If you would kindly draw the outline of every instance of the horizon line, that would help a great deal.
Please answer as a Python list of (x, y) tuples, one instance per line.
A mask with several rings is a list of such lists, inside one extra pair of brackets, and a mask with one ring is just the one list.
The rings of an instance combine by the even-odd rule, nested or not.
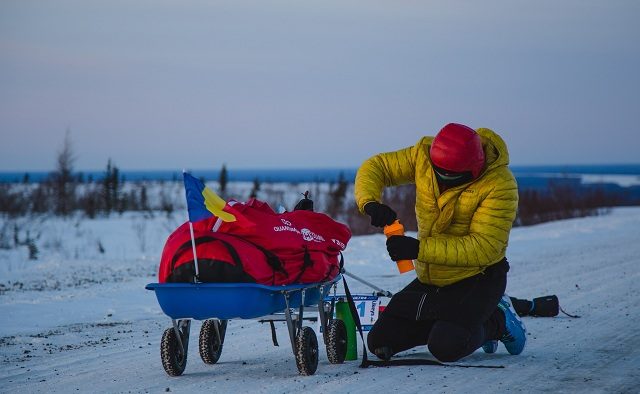
[[(309, 171), (314, 170), (331, 171), (356, 170), (361, 166), (337, 167), (324, 166), (314, 167), (308, 167), (304, 166), (300, 167), (232, 167), (226, 166), (227, 171)], [(532, 168), (541, 167), (585, 167), (602, 166), (606, 167), (623, 166), (640, 166), (640, 162), (630, 163), (615, 163), (564, 163), (560, 164), (556, 163), (548, 164), (509, 164), (509, 168), (524, 167)], [(181, 173), (186, 169), (188, 171), (220, 171), (222, 167), (216, 168), (191, 168), (185, 167), (173, 169), (164, 168), (138, 169), (130, 169), (115, 166), (121, 171), (132, 172), (172, 172)], [(55, 169), (8, 170), (1, 169), (0, 174), (4, 174), (13, 173), (17, 174), (32, 173), (42, 173), (55, 172)], [(75, 173), (90, 172), (102, 172), (106, 170), (102, 169), (80, 169), (72, 171)]]

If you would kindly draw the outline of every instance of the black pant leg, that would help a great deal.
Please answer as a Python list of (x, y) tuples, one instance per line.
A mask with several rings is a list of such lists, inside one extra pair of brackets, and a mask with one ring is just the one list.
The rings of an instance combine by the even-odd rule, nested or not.
[(431, 320), (452, 322), (470, 329), (474, 328), (488, 320), (495, 310), (506, 288), (508, 265), (506, 259), (487, 268), (484, 272), (448, 286), (440, 287), (429, 293), (420, 307), (418, 315), (418, 320)]
[(482, 273), (449, 286), (439, 287), (423, 284), (416, 279), (393, 297), (368, 335), (368, 347), (373, 352), (384, 345), (390, 347), (393, 354), (421, 345), (427, 345), (434, 356), (442, 361), (457, 360), (470, 354), (483, 344), (485, 340), (499, 337), (500, 325), (497, 305), (506, 287), (506, 275), (509, 268), (506, 259), (488, 268)]
[(453, 362), (469, 355), (479, 348), (485, 340), (485, 331), (483, 325), (478, 325), (471, 328), (464, 327), (455, 323), (444, 321), (438, 321), (433, 324), (428, 340), (428, 348), (434, 357), (443, 362)]
[(367, 338), (367, 344), (370, 351), (375, 354), (379, 354), (376, 350), (384, 347), (388, 348), (391, 355), (419, 346), (426, 345), (433, 322), (429, 321), (419, 321), (406, 319), (387, 313), (383, 313), (376, 322), (373, 327), (369, 332)]
[(416, 279), (399, 292), (394, 295), (368, 334), (367, 341), (369, 350), (375, 354), (377, 348), (388, 347), (392, 355), (421, 345), (426, 345), (433, 321), (419, 321), (416, 317), (421, 302), (425, 298), (427, 293), (432, 290), (433, 286), (423, 284)]

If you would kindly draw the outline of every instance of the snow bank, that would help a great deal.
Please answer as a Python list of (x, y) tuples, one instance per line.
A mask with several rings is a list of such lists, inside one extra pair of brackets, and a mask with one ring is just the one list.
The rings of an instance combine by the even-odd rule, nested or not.
[[(118, 217), (90, 220), (49, 218), (32, 226), (41, 228), (42, 246), (38, 260), (30, 261), (25, 247), (15, 250), (0, 250), (0, 392), (212, 392), (368, 392), (505, 392), (509, 391), (600, 392), (635, 392), (640, 386), (640, 284), (638, 229), (640, 225), (640, 208), (620, 208), (605, 216), (569, 220), (513, 229), (508, 254), (511, 267), (507, 292), (522, 299), (556, 293), (565, 309), (583, 317), (525, 318), (529, 333), (528, 347), (521, 356), (510, 356), (502, 346), (494, 356), (477, 351), (460, 363), (506, 366), (496, 370), (431, 367), (427, 366), (359, 369), (357, 361), (334, 366), (327, 362), (322, 343), (319, 370), (311, 377), (299, 377), (283, 325), (277, 326), (281, 347), (272, 347), (268, 326), (252, 321), (231, 321), (220, 363), (210, 367), (200, 362), (195, 344), (200, 323), (192, 325), (192, 341), (186, 373), (178, 378), (167, 377), (160, 364), (159, 341), (163, 330), (171, 325), (169, 319), (161, 313), (153, 293), (143, 290), (146, 283), (155, 281), (158, 258), (167, 235), (183, 220), (159, 215), (128, 214)], [(345, 254), (347, 269), (385, 289), (396, 292), (415, 277), (413, 273), (399, 275), (386, 254), (383, 235), (354, 237)], [(431, 357), (423, 347), (403, 353), (400, 357)], [(355, 292), (370, 292), (366, 287), (352, 280), (349, 284)]]

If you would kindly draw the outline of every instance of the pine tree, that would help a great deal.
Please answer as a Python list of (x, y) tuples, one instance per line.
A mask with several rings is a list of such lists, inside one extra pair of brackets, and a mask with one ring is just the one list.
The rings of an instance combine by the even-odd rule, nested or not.
[(120, 185), (119, 170), (112, 162), (109, 158), (103, 182), (103, 195), (104, 209), (106, 213), (110, 213), (113, 210), (119, 209), (120, 205)]
[(257, 197), (257, 193), (260, 191), (261, 185), (259, 180), (256, 176), (253, 181), (253, 186), (249, 197), (251, 198), (255, 198)]
[(65, 216), (69, 214), (73, 208), (73, 202), (75, 195), (75, 182), (72, 175), (73, 165), (76, 159), (73, 148), (69, 130), (67, 129), (63, 145), (57, 156), (57, 165), (56, 170), (52, 175), (52, 185), (54, 190), (55, 206), (55, 213)]
[(140, 209), (143, 211), (150, 211), (150, 210), (147, 191), (146, 185), (142, 184), (140, 190)]
[(340, 172), (338, 178), (337, 182), (330, 192), (331, 199), (329, 203), (328, 212), (329, 215), (336, 218), (342, 213), (345, 197), (346, 199), (346, 193), (348, 188), (348, 184), (346, 180), (343, 172)]
[(228, 174), (226, 166), (226, 164), (223, 164), (222, 168), (219, 175), (219, 191), (222, 198), (226, 198), (226, 192), (228, 180)]

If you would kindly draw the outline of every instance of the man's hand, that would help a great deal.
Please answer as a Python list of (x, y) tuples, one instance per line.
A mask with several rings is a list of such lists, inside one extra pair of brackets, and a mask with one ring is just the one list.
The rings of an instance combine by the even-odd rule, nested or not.
[(367, 215), (371, 217), (371, 225), (378, 227), (382, 227), (388, 225), (392, 223), (396, 220), (397, 216), (396, 212), (386, 205), (373, 201), (365, 203), (364, 210)]
[(386, 243), (388, 252), (393, 261), (406, 260), (412, 260), (417, 258), (419, 253), (419, 240), (406, 236), (399, 236), (395, 235), (388, 238)]

